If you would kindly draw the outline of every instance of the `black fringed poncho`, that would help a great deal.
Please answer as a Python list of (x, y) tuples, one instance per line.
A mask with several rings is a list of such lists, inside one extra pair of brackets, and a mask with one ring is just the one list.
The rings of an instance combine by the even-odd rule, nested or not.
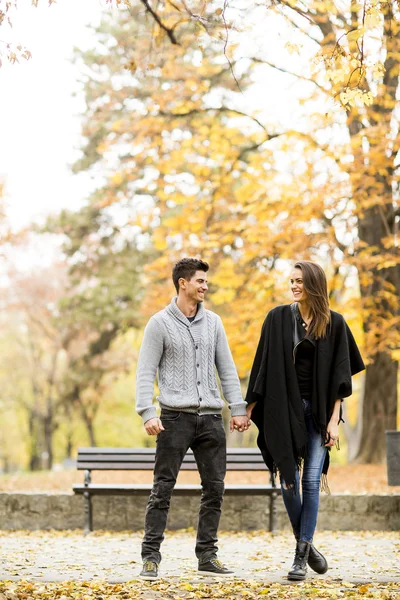
[[(295, 473), (306, 453), (307, 435), (302, 403), (293, 358), (293, 325), (290, 305), (282, 305), (271, 310), (265, 319), (251, 373), (246, 398), (247, 403), (257, 402), (252, 414), (252, 419), (259, 430), (258, 443), (266, 464), (272, 472), (279, 471), (287, 485), (295, 485)], [(327, 426), (332, 414), (336, 400), (350, 396), (352, 392), (352, 376), (365, 368), (363, 361), (353, 336), (343, 317), (338, 313), (331, 310), (331, 322), (326, 337), (316, 341), (312, 394), (311, 401), (314, 424), (325, 440)], [(329, 465), (329, 451), (322, 471), (326, 475)]]

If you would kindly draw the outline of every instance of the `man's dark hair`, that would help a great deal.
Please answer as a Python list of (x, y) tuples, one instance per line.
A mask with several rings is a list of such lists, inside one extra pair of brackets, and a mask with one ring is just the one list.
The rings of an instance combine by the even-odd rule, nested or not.
[(174, 265), (172, 273), (172, 277), (174, 285), (176, 289), (177, 293), (179, 293), (179, 279), (183, 278), (188, 281), (195, 275), (196, 271), (202, 271), (207, 272), (209, 269), (209, 265), (204, 261), (200, 259), (192, 258), (183, 258)]

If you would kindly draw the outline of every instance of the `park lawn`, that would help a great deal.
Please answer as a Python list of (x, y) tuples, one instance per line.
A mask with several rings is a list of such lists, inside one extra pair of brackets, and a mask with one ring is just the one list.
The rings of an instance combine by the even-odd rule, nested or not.
[[(386, 465), (356, 465), (331, 465), (328, 475), (328, 480), (331, 493), (372, 494), (400, 494), (400, 487), (388, 486), (387, 481)], [(7, 492), (71, 492), (72, 483), (83, 483), (83, 473), (73, 469), (62, 471), (47, 471), (31, 473), (23, 473), (0, 475), (0, 491)], [(151, 472), (132, 471), (128, 472), (119, 471), (115, 472), (94, 472), (93, 481), (97, 483), (150, 483), (152, 479)], [(268, 481), (268, 474), (260, 472), (227, 472), (226, 483), (262, 483)], [(199, 475), (194, 472), (182, 472), (177, 480), (181, 483), (199, 483)]]

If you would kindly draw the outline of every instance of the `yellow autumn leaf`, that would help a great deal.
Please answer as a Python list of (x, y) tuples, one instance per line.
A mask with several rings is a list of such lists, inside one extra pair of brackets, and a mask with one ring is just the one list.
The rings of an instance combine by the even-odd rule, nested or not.
[(124, 177), (123, 173), (119, 172), (118, 172), (114, 174), (113, 174), (110, 179), (114, 185), (118, 186), (124, 181)]
[(365, 27), (359, 27), (359, 28), (352, 30), (349, 31), (346, 35), (348, 41), (356, 41), (365, 34)]
[(300, 54), (300, 47), (298, 44), (290, 43), (292, 42), (287, 42), (285, 45), (285, 47), (289, 53), (289, 54), (293, 54), (295, 53)]

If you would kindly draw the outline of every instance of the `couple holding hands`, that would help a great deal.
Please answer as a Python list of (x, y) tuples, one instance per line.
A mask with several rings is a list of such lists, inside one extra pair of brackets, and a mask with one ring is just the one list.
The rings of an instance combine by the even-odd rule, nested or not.
[[(220, 316), (204, 308), (209, 265), (200, 259), (183, 257), (173, 268), (172, 277), (177, 293), (168, 306), (151, 317), (145, 329), (137, 366), (136, 410), (141, 415), (147, 434), (157, 436), (153, 487), (147, 504), (142, 552), (143, 567), (140, 576), (150, 581), (157, 578), (161, 560), (160, 547), (163, 540), (172, 493), (185, 454), (191, 447), (200, 473), (202, 492), (195, 550), (200, 574), (230, 577), (235, 574), (217, 559), (217, 533), (220, 519), (226, 469), (226, 438), (221, 414), (224, 403), (221, 397), (216, 377), (217, 371), (223, 392), (231, 412), (230, 429), (244, 432), (254, 422), (259, 431), (257, 442), (267, 467), (274, 472), (279, 472), (283, 499), (296, 541), (294, 561), (287, 577), (293, 581), (306, 578), (307, 565), (319, 574), (328, 570), (327, 560), (312, 544), (318, 513), (320, 488), (327, 489), (326, 476), (329, 465), (329, 448), (338, 444), (342, 399), (352, 394), (351, 377), (365, 368), (354, 338), (343, 317), (329, 308), (326, 277), (322, 268), (314, 262), (300, 260), (294, 264), (290, 280), (293, 303), (275, 307), (266, 315), (251, 371), (247, 395), (243, 401), (239, 380)], [(160, 417), (153, 403), (154, 383), (158, 374)]]

